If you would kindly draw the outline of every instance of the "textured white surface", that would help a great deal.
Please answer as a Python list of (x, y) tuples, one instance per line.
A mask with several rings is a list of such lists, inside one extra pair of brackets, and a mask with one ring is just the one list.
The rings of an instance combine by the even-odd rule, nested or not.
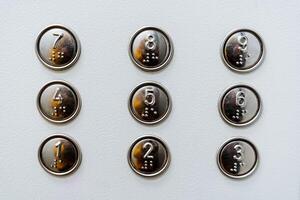
[[(283, 1), (219, 1), (215, 0), (203, 1), (156, 0), (146, 1), (139, 0), (129, 1), (96, 1), (68, 0), (34, 1), (0, 0), (0, 92), (1, 96), (0, 129), (0, 200), (26, 199), (35, 200), (71, 199), (76, 200), (91, 199), (116, 200), (120, 199), (167, 200), (184, 199), (195, 200), (204, 199), (281, 200), (300, 200), (300, 109), (299, 66), (300, 46), (300, 4), (299, 0)], [(43, 28), (54, 23), (60, 23), (72, 28), (77, 33), (82, 45), (82, 54), (77, 64), (69, 70), (62, 72), (54, 72), (42, 66), (34, 52), (35, 39)], [(130, 38), (135, 31), (145, 25), (162, 27), (172, 38), (175, 49), (173, 60), (167, 68), (157, 73), (146, 73), (136, 68), (130, 60), (127, 51)], [(219, 48), (226, 34), (234, 29), (243, 27), (255, 29), (264, 39), (267, 52), (263, 63), (257, 70), (246, 74), (238, 74), (227, 69), (220, 59)], [(63, 79), (74, 85), (80, 92), (83, 103), (81, 112), (75, 120), (65, 125), (57, 125), (49, 123), (42, 118), (36, 108), (36, 96), (40, 88), (47, 82), (55, 79)], [(147, 80), (159, 81), (170, 91), (173, 101), (173, 109), (167, 120), (156, 126), (145, 126), (138, 123), (130, 116), (127, 107), (128, 95), (136, 85)], [(261, 117), (251, 126), (244, 128), (234, 128), (222, 121), (217, 110), (217, 101), (223, 90), (230, 85), (241, 82), (254, 86), (261, 95), (263, 102), (263, 111)], [(58, 178), (47, 174), (38, 163), (37, 150), (41, 141), (52, 133), (64, 133), (73, 137), (80, 144), (83, 155), (83, 162), (76, 173), (68, 177)], [(128, 166), (126, 158), (128, 148), (135, 138), (144, 134), (154, 134), (163, 138), (170, 147), (172, 158), (170, 167), (164, 175), (153, 179), (145, 179), (134, 174)], [(222, 142), (234, 136), (243, 136), (255, 143), (260, 153), (259, 167), (253, 175), (243, 180), (232, 180), (222, 175), (216, 165), (216, 153)]]

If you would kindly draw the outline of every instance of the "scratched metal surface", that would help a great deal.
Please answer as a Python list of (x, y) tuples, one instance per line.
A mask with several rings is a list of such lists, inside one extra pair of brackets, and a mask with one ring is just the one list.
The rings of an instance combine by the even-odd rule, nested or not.
[[(109, 200), (126, 199), (153, 199), (168, 200), (188, 199), (192, 200), (207, 199), (233, 199), (237, 197), (244, 200), (285, 199), (300, 200), (300, 129), (299, 125), (300, 113), (299, 63), (300, 47), (299, 26), (297, 21), (300, 17), (300, 2), (296, 0), (286, 1), (210, 1), (174, 1), (168, 0), (134, 1), (34, 1), (0, 0), (0, 15), (0, 69), (0, 108), (0, 199), (47, 199), (105, 199)], [(72, 28), (77, 34), (82, 44), (82, 53), (76, 65), (67, 71), (55, 72), (44, 67), (38, 60), (34, 50), (35, 40), (39, 32), (45, 27), (55, 22)], [(147, 73), (140, 70), (133, 65), (128, 55), (129, 38), (140, 28), (147, 25), (160, 27), (171, 36), (175, 49), (174, 56), (169, 66), (162, 71), (154, 73)], [(219, 49), (227, 33), (238, 28), (250, 28), (255, 30), (262, 36), (266, 47), (266, 56), (261, 66), (253, 72), (245, 74), (234, 73), (225, 67), (220, 58)], [(82, 98), (82, 109), (76, 120), (64, 125), (57, 125), (49, 123), (40, 116), (36, 107), (36, 97), (40, 88), (47, 82), (56, 79), (66, 80), (77, 88)], [(169, 90), (173, 100), (173, 108), (167, 120), (156, 126), (146, 126), (136, 122), (130, 115), (127, 108), (127, 101), (131, 90), (140, 83), (148, 80), (158, 81)], [(261, 117), (251, 126), (243, 128), (237, 128), (227, 125), (220, 117), (217, 108), (217, 101), (223, 90), (234, 83), (246, 83), (255, 87), (260, 94), (263, 101), (263, 109)], [(81, 147), (83, 156), (82, 164), (76, 173), (67, 177), (55, 177), (46, 173), (38, 163), (37, 149), (43, 139), (54, 133), (64, 133), (74, 137)], [(129, 167), (126, 159), (127, 151), (134, 139), (145, 134), (154, 134), (163, 138), (168, 145), (172, 155), (171, 164), (167, 172), (158, 178), (148, 179), (137, 176)], [(221, 174), (216, 163), (216, 152), (223, 142), (234, 136), (248, 137), (257, 147), (261, 158), (256, 172), (251, 176), (242, 180), (232, 180)]]

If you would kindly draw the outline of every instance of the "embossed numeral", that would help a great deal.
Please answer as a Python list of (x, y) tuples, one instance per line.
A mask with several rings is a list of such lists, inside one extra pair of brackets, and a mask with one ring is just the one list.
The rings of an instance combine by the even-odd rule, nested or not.
[(145, 40), (145, 48), (146, 52), (145, 56), (143, 60), (144, 63), (151, 63), (149, 62), (153, 61), (157, 62), (159, 58), (159, 54), (155, 52), (157, 44), (156, 45), (155, 39), (153, 35), (148, 35), (148, 36)]
[(152, 112), (154, 115), (158, 115), (158, 113), (153, 106), (154, 105), (156, 101), (154, 93), (154, 89), (153, 87), (149, 87), (145, 89), (144, 104), (145, 102), (146, 107), (145, 107), (143, 112), (142, 115), (143, 118), (147, 118), (151, 116), (150, 115)]
[(153, 35), (149, 35), (146, 39), (145, 45), (148, 50), (154, 50), (156, 47), (156, 43), (154, 41), (154, 36)]
[(234, 148), (236, 151), (236, 153), (233, 157), (234, 159), (238, 161), (242, 161), (243, 159), (243, 155), (244, 151), (243, 147), (239, 144), (238, 144), (234, 146)]
[(152, 143), (148, 142), (146, 142), (145, 144), (144, 142), (143, 149), (147, 150), (146, 151), (146, 152), (143, 156), (143, 164), (141, 168), (141, 169), (145, 170), (149, 170), (152, 169), (153, 165), (153, 162), (154, 156), (149, 154), (153, 153), (152, 152), (154, 148)]
[(64, 100), (60, 92), (60, 88), (57, 88), (53, 96), (52, 105), (53, 111), (52, 115), (54, 116), (58, 116), (60, 112), (64, 113), (66, 112), (66, 108), (68, 108), (64, 105), (63, 104), (63, 100)]
[(62, 145), (62, 143), (63, 142), (59, 141), (55, 144), (56, 152), (56, 157), (60, 159), (61, 155)]
[(55, 41), (54, 40), (53, 48), (56, 48), (56, 46), (59, 40), (63, 38), (62, 37), (65, 35), (62, 33), (52, 33), (54, 34), (52, 35), (57, 37)]
[(148, 106), (150, 105), (151, 106), (155, 104), (155, 101), (154, 88), (146, 88), (145, 91), (145, 98), (144, 103)]
[(247, 104), (246, 99), (246, 95), (244, 91), (243, 90), (239, 90), (236, 94), (236, 100), (235, 98), (236, 106), (237, 106), (239, 107), (235, 110), (235, 114), (231, 117), (234, 119), (241, 120), (243, 116), (247, 113), (246, 106)]
[(236, 105), (240, 106), (241, 107), (245, 107), (246, 105), (246, 103), (245, 92), (241, 90), (237, 92), (236, 95)]
[(237, 39), (239, 44), (240, 44), (240, 47), (242, 48), (239, 48), (243, 51), (247, 51), (247, 49), (248, 39), (244, 33), (241, 33), (241, 35), (239, 35)]
[(147, 142), (143, 145), (143, 149), (147, 149), (147, 150), (144, 156), (143, 155), (144, 158), (153, 159), (154, 158), (153, 155), (150, 155), (154, 148), (152, 144), (153, 143)]
[(53, 161), (53, 164), (50, 166), (53, 168), (58, 168), (58, 163), (62, 163), (61, 157), (62, 147), (63, 143), (60, 141), (58, 141), (55, 145), (55, 154), (54, 158), (55, 157)]
[(248, 53), (248, 39), (246, 35), (244, 34), (246, 33), (240, 33), (240, 34), (237, 38), (238, 43), (239, 45), (238, 49), (241, 51), (239, 55), (238, 62), (237, 60), (236, 64), (240, 64), (241, 65), (245, 64), (246, 59), (247, 59), (251, 56)]
[(60, 92), (60, 88), (57, 88), (53, 96), (53, 100), (56, 101), (60, 102), (58, 103), (61, 104), (62, 104), (63, 98)]
[(233, 163), (233, 167), (229, 170), (236, 173), (238, 172), (238, 167), (244, 166), (245, 162), (244, 164), (244, 149), (242, 145), (241, 144), (237, 144), (232, 148), (234, 148), (236, 152), (233, 156), (233, 159), (236, 161)]

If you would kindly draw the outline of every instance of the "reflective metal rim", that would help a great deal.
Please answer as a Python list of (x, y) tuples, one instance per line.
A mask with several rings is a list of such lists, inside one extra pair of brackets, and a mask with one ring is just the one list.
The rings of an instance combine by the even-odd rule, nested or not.
[[(81, 98), (79, 93), (72, 85), (65, 81), (59, 80), (55, 80), (47, 83), (41, 88), (37, 96), (37, 102), (36, 100), (38, 110), (42, 117), (50, 122), (57, 124), (67, 123), (68, 122), (73, 120), (79, 113), (81, 109), (82, 101), (81, 103)], [(72, 115), (68, 118), (64, 120), (59, 121), (55, 120), (53, 120), (47, 117), (42, 111), (40, 107), (40, 98), (44, 90), (45, 89), (50, 85), (55, 84), (55, 83), (64, 85), (71, 89), (74, 93), (77, 98), (76, 101), (77, 99), (78, 104), (75, 111), (74, 111), (73, 115)]]
[[(135, 34), (131, 37), (129, 45), (129, 55), (131, 60), (138, 68), (148, 72), (151, 72), (158, 71), (166, 67), (170, 62), (173, 56), (174, 52), (173, 42), (172, 41), (169, 35), (161, 29), (156, 27), (150, 26), (147, 26), (143, 27), (134, 33)], [(150, 30), (149, 29), (155, 30), (162, 33), (166, 38), (167, 40), (170, 51), (168, 57), (165, 61), (165, 62), (158, 66), (154, 68), (148, 68), (141, 65), (135, 60), (132, 54), (132, 47), (134, 40), (138, 34), (146, 30)]]
[[(130, 113), (133, 117), (134, 119), (143, 124), (150, 125), (158, 124), (159, 123), (163, 121), (167, 118), (171, 111), (172, 107), (172, 101), (171, 97), (169, 93), (160, 83), (153, 81), (145, 81), (136, 86), (132, 91), (129, 96), (128, 104), (128, 108)], [(135, 115), (132, 110), (131, 104), (133, 95), (134, 95), (136, 91), (146, 85), (153, 85), (157, 87), (158, 87), (165, 92), (168, 97), (168, 100), (169, 104), (168, 109), (164, 115), (158, 120), (151, 122), (146, 122), (142, 120), (141, 120), (137, 117)]]
[[(250, 72), (254, 70), (263, 62), (265, 55), (266, 50), (265, 48), (265, 44), (263, 40), (257, 33), (257, 32), (252, 29), (242, 28), (240, 29), (236, 29), (227, 34), (223, 41), (223, 42), (220, 48), (220, 52), (222, 60), (226, 67), (227, 66), (230, 70), (241, 73), (245, 73)], [(249, 32), (256, 36), (262, 45), (262, 53), (258, 62), (252, 67), (248, 69), (242, 69), (244, 70), (237, 69), (229, 64), (224, 56), (224, 49), (227, 42), (230, 37), (234, 34), (242, 31)]]
[[(144, 135), (139, 137), (138, 137), (131, 145), (128, 151), (127, 158), (128, 164), (129, 164), (131, 169), (137, 174), (144, 177), (154, 177), (162, 174), (169, 166), (171, 161), (171, 157), (169, 149), (165, 142), (159, 137), (152, 135)], [(140, 141), (144, 139), (152, 139), (160, 142), (164, 147), (165, 148), (167, 157), (166, 162), (163, 168), (157, 172), (152, 174), (146, 174), (142, 173), (135, 169), (131, 162), (131, 154), (133, 147)]]
[[(224, 142), (220, 148), (218, 150), (216, 158), (217, 158), (217, 164), (220, 170), (224, 175), (233, 179), (240, 179), (245, 178), (253, 174), (253, 172), (257, 169), (259, 162), (260, 157), (256, 147), (255, 146), (252, 142), (245, 138), (241, 137), (234, 137)], [(220, 155), (224, 147), (228, 144), (233, 141), (237, 141), (237, 140), (245, 142), (249, 144), (253, 149), (256, 155), (256, 160), (255, 164), (250, 171), (246, 174), (238, 176), (235, 176), (227, 173), (222, 167), (220, 161)]]
[[(251, 124), (258, 119), (261, 114), (262, 110), (262, 101), (259, 94), (253, 87), (246, 84), (244, 84), (240, 83), (229, 87), (225, 90), (224, 91), (219, 98), (218, 103), (218, 109), (222, 119), (229, 124), (236, 127), (241, 127), (246, 126)], [(223, 114), (222, 109), (222, 102), (225, 95), (232, 89), (236, 88), (237, 87), (244, 87), (253, 91), (256, 96), (257, 96), (258, 100), (259, 108), (254, 118), (253, 118), (249, 121), (245, 123), (238, 124), (231, 121), (227, 119), (227, 117)]]
[[(45, 66), (50, 69), (57, 71), (61, 71), (69, 68), (75, 64), (79, 58), (80, 56), (81, 50), (81, 46), (80, 41), (74, 31), (68, 27), (65, 26), (60, 24), (52, 24), (43, 29), (38, 35), (35, 46), (35, 51), (38, 58), (42, 63)], [(49, 29), (53, 29), (51, 28), (58, 28), (63, 29), (70, 33), (72, 35), (76, 42), (77, 50), (76, 54), (73, 60), (69, 63), (65, 65), (58, 67), (46, 63), (40, 55), (39, 46), (39, 42), (44, 33), (48, 31)]]
[[(73, 173), (77, 170), (81, 163), (82, 159), (82, 155), (81, 150), (78, 143), (72, 138), (71, 137), (64, 134), (54, 134), (49, 136), (45, 139), (43, 141), (40, 145), (38, 149), (38, 159), (40, 164), (45, 171), (52, 175), (61, 176), (69, 175)], [(60, 173), (54, 172), (50, 170), (45, 166), (44, 166), (41, 155), (41, 150), (42, 152), (43, 146), (50, 140), (54, 138), (62, 138), (67, 140), (71, 142), (75, 147), (77, 151), (78, 158), (76, 163), (69, 171), (62, 173)]]

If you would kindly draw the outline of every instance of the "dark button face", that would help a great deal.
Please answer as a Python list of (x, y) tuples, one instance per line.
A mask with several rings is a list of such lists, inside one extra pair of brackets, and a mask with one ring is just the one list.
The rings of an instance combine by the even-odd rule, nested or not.
[(262, 40), (258, 34), (253, 31), (246, 29), (242, 29), (233, 32), (227, 36), (223, 45), (222, 53), (222, 57), (225, 64), (231, 69), (235, 71), (241, 72), (245, 72), (250, 71), (257, 67), (261, 63), (264, 53), (264, 48)]
[(69, 121), (75, 117), (79, 112), (81, 103), (80, 98), (78, 93), (75, 89), (65, 82), (59, 81), (54, 81), (45, 85), (40, 91), (37, 98), (37, 102), (38, 108), (43, 117), (48, 120), (55, 123), (63, 123)]
[(80, 54), (80, 45), (79, 41), (73, 32), (66, 28), (60, 25), (52, 25), (43, 30), (39, 35), (37, 39), (36, 46), (36, 50), (38, 57), (43, 64), (49, 68), (56, 70), (62, 70), (67, 68), (73, 65), (77, 60)]
[(220, 100), (219, 106), (219, 110), (222, 117), (226, 122), (232, 125), (237, 126), (244, 126), (249, 124), (253, 122), (258, 116), (261, 110), (261, 102), (260, 98), (258, 94), (254, 89), (249, 86), (245, 85), (236, 85), (226, 90)]
[(43, 168), (48, 172), (55, 175), (66, 175), (74, 171), (79, 166), (81, 159), (81, 154), (78, 145), (72, 140), (68, 137), (63, 135), (54, 135), (47, 138), (41, 145), (39, 149), (39, 160)]
[(132, 145), (129, 150), (128, 157), (128, 161), (130, 166), (136, 173), (140, 175), (149, 177), (151, 176), (155, 176), (163, 172), (167, 167), (170, 161), (169, 152), (167, 147), (161, 140), (156, 137), (152, 136), (144, 136), (144, 137), (137, 139)]
[(166, 118), (170, 111), (171, 105), (171, 100), (167, 92), (163, 87), (156, 83), (152, 82), (145, 82), (136, 87), (133, 91), (130, 96), (129, 103), (129, 108), (130, 112), (135, 119), (140, 122), (146, 124), (154, 124), (159, 122)]
[(218, 165), (221, 171), (227, 176), (233, 178), (242, 178), (247, 176), (251, 174), (255, 169), (257, 165), (258, 159), (258, 155), (257, 151), (255, 147), (252, 143), (245, 139), (241, 138), (235, 138), (228, 141), (223, 145), (219, 151), (218, 156)]
[(172, 56), (173, 51), (173, 47), (170, 38), (161, 30), (157, 28), (153, 27), (145, 27), (134, 34), (131, 40), (129, 52), (131, 58), (134, 63), (140, 68), (146, 71), (151, 71), (158, 70), (166, 66), (169, 62)]

